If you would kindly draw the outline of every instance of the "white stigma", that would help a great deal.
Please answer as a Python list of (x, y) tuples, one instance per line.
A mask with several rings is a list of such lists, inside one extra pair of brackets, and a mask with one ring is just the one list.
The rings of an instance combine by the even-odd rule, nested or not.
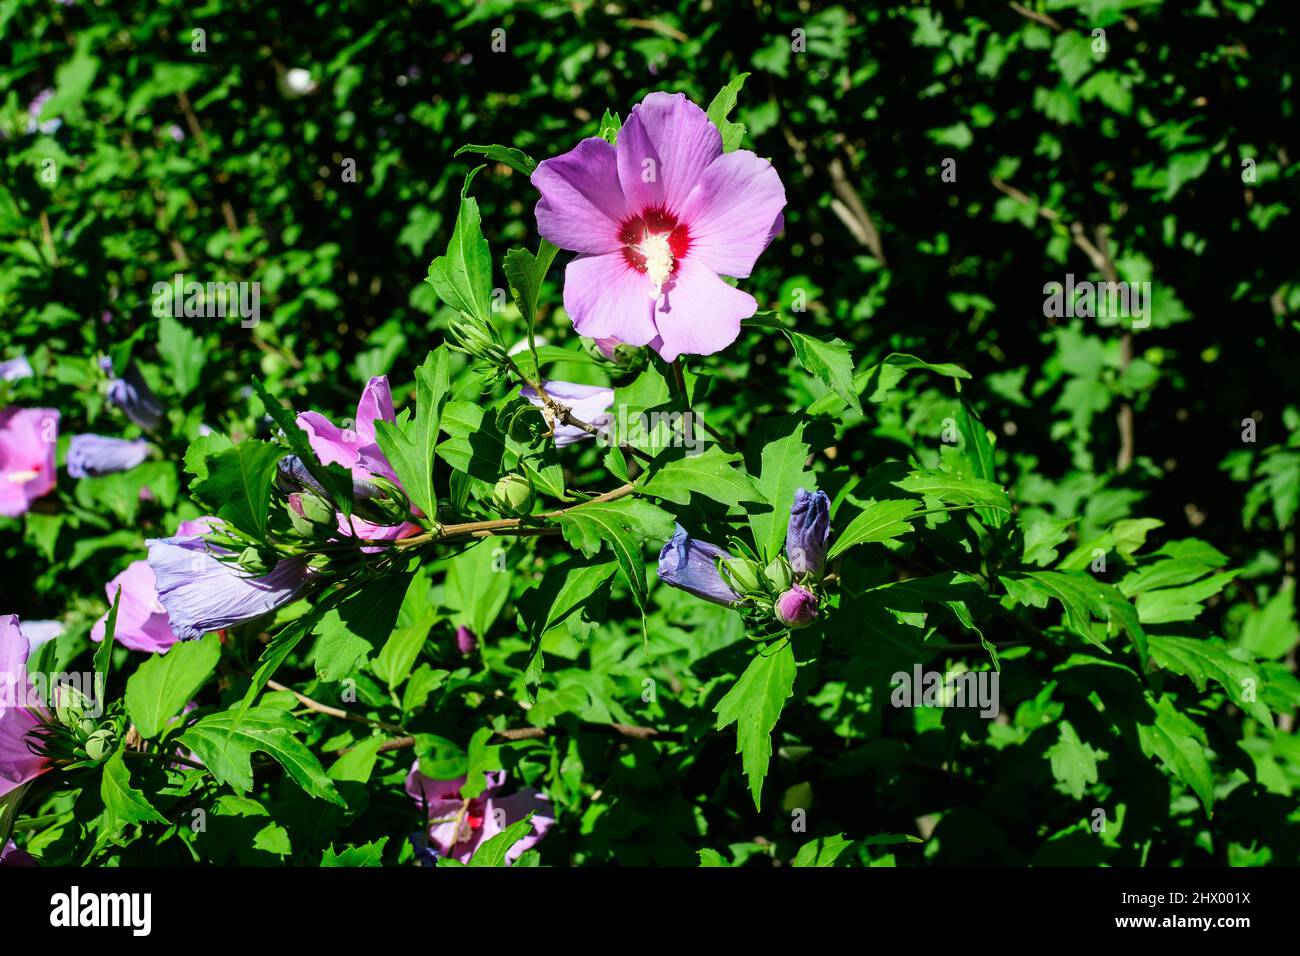
[(33, 470), (17, 471), (8, 473), (6, 477), (9, 482), (16, 484), (24, 484), (35, 479), (39, 476), (39, 471)]
[(651, 283), (650, 299), (658, 299), (662, 293), (662, 287), (672, 271), (674, 259), (669, 243), (669, 234), (665, 233), (652, 234), (647, 233), (637, 248), (645, 260), (645, 273)]

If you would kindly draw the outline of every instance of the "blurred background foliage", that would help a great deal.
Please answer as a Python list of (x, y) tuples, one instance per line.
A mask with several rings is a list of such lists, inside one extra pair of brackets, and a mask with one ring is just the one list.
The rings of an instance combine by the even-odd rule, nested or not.
[[(745, 287), (804, 331), (846, 340), (861, 375), (893, 351), (961, 365), (974, 376), (961, 391), (998, 437), (998, 472), (1025, 514), (1074, 521), (1074, 540), (1087, 542), (1128, 516), (1159, 519), (1161, 540), (1205, 538), (1241, 570), (1199, 623), (1233, 643), (1249, 638), (1293, 671), (1300, 455), (1296, 352), (1300, 298), (1296, 5), (1286, 0), (1030, 0), (1018, 3), (506, 2), (108, 2), (0, 1), (0, 316), (1, 359), (26, 353), (38, 374), (9, 386), (10, 401), (59, 407), (63, 432), (136, 433), (105, 402), (97, 356), (127, 349), (170, 408), (163, 459), (124, 474), (79, 482), (22, 520), (0, 520), (7, 609), (87, 623), (103, 610), (102, 583), (139, 553), (142, 540), (194, 511), (181, 494), (180, 457), (203, 423), (235, 434), (259, 427), (249, 414), (249, 378), (257, 373), (294, 404), (349, 415), (361, 383), (380, 373), (404, 387), (450, 318), (422, 278), (452, 232), (458, 189), (478, 157), (454, 154), (465, 143), (510, 143), (539, 160), (560, 153), (653, 90), (683, 91), (703, 105), (733, 74), (749, 72), (735, 117), (747, 127), (744, 146), (772, 159), (787, 186), (786, 227)], [(1017, 823), (949, 783), (903, 774), (870, 743), (820, 772), (819, 791), (844, 830), (911, 832), (913, 817), (943, 815), (936, 861), (1091, 861), (1108, 848), (1043, 840), (1072, 816), (1041, 790)], [(864, 411), (837, 419), (833, 464), (862, 473), (886, 457), (937, 463), (955, 400), (947, 380), (916, 373)], [(720, 361), (705, 417), (724, 433), (745, 434), (753, 417), (815, 406), (823, 389), (793, 364), (785, 338), (748, 329)], [(1186, 820), (1121, 853), (1154, 861), (1297, 862), (1294, 825), (1261, 851), (1249, 827), (1281, 827), (1300, 781), (1300, 750), (1273, 753), (1276, 776), (1219, 841)], [(692, 862), (682, 835), (700, 810), (674, 794), (709, 792), (703, 770), (679, 786), (630, 759), (614, 767), (644, 803), (636, 852), (627, 820), (589, 826), (587, 857)], [(151, 315), (152, 285), (179, 272), (199, 281), (259, 281), (262, 321), (250, 330), (234, 318), (182, 324)], [(1152, 283), (1150, 328), (1044, 315), (1044, 285), (1067, 276)], [(531, 185), (494, 163), (473, 184), (493, 252), (536, 242)], [(560, 305), (558, 267), (544, 292), (539, 334), (555, 342), (573, 335)], [(744, 847), (755, 826), (741, 814), (710, 844)], [(1012, 773), (991, 800), (1015, 805), (1029, 785)], [(525, 325), (511, 307), (499, 319), (518, 339)], [(804, 772), (784, 762), (775, 772), (788, 787)], [(894, 782), (865, 795), (863, 779)]]

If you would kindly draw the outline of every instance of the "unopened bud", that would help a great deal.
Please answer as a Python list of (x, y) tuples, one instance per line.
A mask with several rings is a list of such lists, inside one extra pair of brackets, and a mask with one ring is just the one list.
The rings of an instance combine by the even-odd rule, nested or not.
[(493, 502), (502, 513), (513, 515), (525, 515), (531, 512), (534, 501), (534, 495), (532, 486), (528, 479), (516, 473), (510, 473), (501, 478), (496, 484), (493, 490)]

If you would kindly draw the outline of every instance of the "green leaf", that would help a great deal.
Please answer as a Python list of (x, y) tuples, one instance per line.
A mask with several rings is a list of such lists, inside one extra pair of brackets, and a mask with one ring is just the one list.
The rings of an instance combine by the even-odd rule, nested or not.
[(211, 508), (214, 514), (257, 540), (265, 540), (271, 494), (275, 478), (277, 462), (285, 455), (285, 450), (278, 445), (254, 439), (247, 439), (205, 460), (206, 474), (191, 484), (191, 492)]
[(761, 449), (757, 463), (752, 460), (753, 452), (749, 453), (749, 470), (757, 489), (769, 507), (767, 511), (751, 510), (749, 522), (758, 551), (767, 559), (774, 558), (783, 549), (790, 511), (796, 489), (803, 488), (811, 491), (816, 488), (816, 474), (805, 470), (805, 463), (811, 451), (810, 445), (804, 440), (805, 423), (785, 418), (765, 421), (755, 431), (747, 447)]
[(921, 517), (921, 505), (914, 500), (902, 499), (890, 499), (871, 503), (864, 508), (835, 539), (828, 553), (828, 559), (833, 559), (855, 545), (888, 540), (901, 536), (911, 530), (911, 521)]
[(477, 201), (467, 195), (470, 185), (481, 165), (467, 175), (461, 194), (459, 211), (449, 246), (445, 255), (437, 258), (430, 264), (426, 281), (430, 283), (439, 297), (449, 306), (484, 324), (490, 323), (492, 286), (490, 250), (481, 230), (481, 220)]
[(170, 314), (164, 314), (159, 321), (158, 353), (166, 361), (174, 390), (183, 398), (198, 386), (207, 357), (207, 351), (201, 338), (193, 333)]
[(650, 540), (658, 546), (672, 537), (674, 521), (671, 515), (647, 501), (626, 497), (615, 501), (587, 503), (564, 511), (557, 519), (566, 540), (591, 558), (605, 545), (611, 549), (640, 609), (645, 611), (648, 594), (642, 550), (643, 541)]
[(533, 329), (536, 318), (536, 305), (544, 279), (558, 251), (556, 247), (542, 239), (536, 255), (522, 249), (512, 249), (505, 254), (503, 268), (515, 302), (524, 318), (529, 330)]
[(1173, 776), (1191, 788), (1201, 800), (1207, 816), (1212, 818), (1214, 796), (1213, 777), (1206, 751), (1204, 731), (1191, 719), (1179, 712), (1169, 696), (1164, 696), (1154, 705), (1155, 717), (1153, 724), (1138, 724), (1139, 742), (1143, 753), (1150, 757), (1157, 757)]
[(750, 478), (742, 468), (731, 467), (741, 462), (741, 455), (724, 453), (718, 445), (710, 445), (702, 454), (687, 454), (674, 458), (661, 455), (638, 481), (640, 492), (683, 505), (689, 505), (694, 494), (729, 507), (735, 507), (741, 502), (758, 502), (763, 500)]
[(724, 152), (731, 152), (739, 147), (746, 131), (744, 124), (730, 122), (727, 118), (736, 105), (739, 92), (750, 73), (743, 73), (736, 76), (723, 87), (713, 99), (706, 111), (708, 118), (718, 128), (722, 138)]
[(858, 842), (847, 838), (842, 834), (836, 834), (832, 836), (816, 838), (803, 845), (796, 854), (791, 865), (795, 867), (834, 867), (842, 865), (850, 865), (855, 862), (853, 852), (858, 846)]
[(142, 792), (131, 784), (130, 775), (123, 756), (123, 751), (119, 748), (103, 766), (100, 791), (105, 808), (105, 827), (114, 837), (127, 825), (151, 822), (164, 824), (168, 822), (149, 802)]
[(412, 503), (427, 516), (435, 516), (437, 500), (433, 476), (435, 453), (443, 412), (450, 393), (449, 352), (445, 346), (439, 346), (426, 357), (425, 361), (416, 371), (417, 396), (414, 419), (404, 413), (396, 423), (376, 421), (376, 439), (395, 471)]
[(618, 114), (606, 109), (603, 115), (598, 133), (599, 137), (604, 139), (612, 145), (616, 144), (618, 134), (621, 129), (622, 121)]
[[(328, 492), (337, 510), (347, 514), (351, 514), (353, 485), (350, 472), (336, 464), (322, 465), (317, 458), (306, 433), (298, 424), (294, 412), (271, 395), (260, 378), (253, 377), (252, 384), (265, 412), (274, 421), (284, 442)], [(204, 460), (209, 446), (201, 443), (207, 438), (214, 438), (228, 446), (230, 442), (222, 436), (214, 435), (197, 440), (189, 446), (194, 455), (193, 463), (189, 452), (186, 456), (186, 469), (201, 478), (207, 474)]]
[(1118, 589), (1081, 572), (1033, 571), (1002, 575), (1000, 579), (1009, 596), (1018, 603), (1044, 608), (1049, 598), (1057, 600), (1064, 609), (1067, 626), (1077, 635), (1109, 652), (1103, 641), (1097, 637), (1092, 622), (1093, 615), (1106, 622), (1110, 633), (1121, 629), (1129, 635), (1145, 667), (1147, 657), (1147, 638), (1134, 607)]
[(1075, 800), (1081, 800), (1087, 787), (1098, 782), (1097, 764), (1099, 760), (1105, 759), (1107, 755), (1104, 751), (1096, 750), (1081, 740), (1073, 727), (1068, 721), (1062, 720), (1059, 724), (1059, 736), (1057, 742), (1045, 751), (1045, 755), (1050, 761), (1053, 776), (1067, 793)]
[(210, 634), (197, 641), (178, 642), (164, 654), (155, 654), (145, 661), (127, 681), (125, 699), (127, 712), (140, 735), (149, 740), (165, 730), (170, 720), (178, 715), (212, 674), (220, 657), (220, 642), (216, 634)]
[(111, 606), (107, 615), (104, 636), (95, 650), (93, 656), (93, 663), (94, 669), (103, 687), (107, 688), (107, 677), (111, 661), (117, 617), (122, 597), (122, 587), (119, 585), (115, 592)]
[(1269, 709), (1257, 698), (1266, 683), (1253, 667), (1231, 656), (1228, 646), (1219, 639), (1212, 638), (1200, 639), (1181, 637), (1151, 635), (1148, 639), (1151, 660), (1160, 666), (1191, 679), (1199, 691), (1205, 692), (1208, 680), (1213, 680), (1221, 686), (1233, 704), (1246, 711), (1266, 728), (1272, 730), (1273, 724)]
[(354, 673), (391, 634), (411, 580), (409, 572), (385, 575), (368, 580), (333, 608), (322, 615), (315, 629), (317, 636), (314, 657), (317, 675), (321, 680), (329, 682), (337, 681)]
[(499, 559), (503, 548), (509, 545), (509, 541), (495, 538), (485, 538), (449, 560), (444, 593), (444, 603), (454, 614), (455, 623), (467, 625), (480, 638), (487, 634), (497, 619), (510, 594), (511, 568)]
[(1300, 631), (1297, 627), (1294, 614), (1294, 587), (1289, 585), (1279, 589), (1261, 608), (1250, 613), (1243, 623), (1239, 639), (1242, 647), (1259, 657), (1271, 659), (1279, 659), (1286, 655), (1300, 639)]
[(280, 763), (288, 775), (309, 795), (346, 808), (345, 802), (315, 756), (295, 735), (301, 728), (301, 722), (285, 711), (267, 707), (255, 707), (240, 715), (229, 709), (204, 717), (178, 737), (180, 742), (194, 751), (216, 779), (241, 793), (251, 791), (253, 783), (251, 757), (254, 752), (264, 752)]
[(534, 814), (530, 811), (526, 817), (510, 825), (481, 844), (475, 851), (467, 865), (471, 867), (498, 867), (506, 865), (506, 856), (510, 849), (520, 840), (529, 835), (533, 828), (532, 818)]
[(824, 340), (792, 330), (784, 330), (794, 349), (796, 356), (803, 368), (818, 378), (836, 395), (858, 414), (862, 414), (862, 406), (853, 378), (854, 365), (850, 346), (839, 338)]
[(343, 851), (335, 852), (333, 843), (323, 852), (320, 867), (377, 867), (382, 866), (383, 853), (389, 838), (384, 836), (374, 841), (356, 846), (345, 847)]
[(855, 375), (855, 391), (859, 394), (867, 394), (870, 402), (877, 403), (885, 401), (889, 394), (903, 379), (908, 370), (925, 370), (957, 380), (971, 378), (970, 374), (957, 365), (949, 363), (930, 363), (911, 355), (903, 353), (891, 353), (882, 361), (860, 373), (861, 383)]
[(467, 153), (475, 153), (480, 154), (494, 161), (502, 163), (521, 173), (525, 176), (530, 176), (538, 164), (530, 157), (516, 148), (497, 145), (471, 145), (461, 146), (453, 155), (458, 156)]
[(1010, 501), (1006, 491), (1000, 485), (966, 475), (936, 471), (915, 471), (893, 484), (901, 489), (928, 497), (933, 497), (950, 504), (993, 508), (1010, 513)]
[(717, 718), (715, 728), (720, 731), (735, 722), (737, 729), (737, 753), (742, 755), (742, 761), (756, 809), (761, 809), (762, 784), (767, 774), (772, 752), (771, 736), (786, 701), (792, 694), (796, 670), (795, 656), (789, 640), (784, 638), (761, 650), (751, 661), (737, 682), (715, 707)]

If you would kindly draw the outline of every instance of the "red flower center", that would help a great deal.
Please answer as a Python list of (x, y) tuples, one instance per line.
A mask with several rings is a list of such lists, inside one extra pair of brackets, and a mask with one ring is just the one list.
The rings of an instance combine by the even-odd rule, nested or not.
[(665, 280), (677, 271), (680, 260), (690, 249), (690, 236), (686, 224), (678, 222), (675, 216), (660, 208), (651, 208), (625, 221), (620, 228), (619, 237), (624, 246), (623, 251), (625, 259), (631, 267), (652, 279), (652, 297), (657, 297)]

